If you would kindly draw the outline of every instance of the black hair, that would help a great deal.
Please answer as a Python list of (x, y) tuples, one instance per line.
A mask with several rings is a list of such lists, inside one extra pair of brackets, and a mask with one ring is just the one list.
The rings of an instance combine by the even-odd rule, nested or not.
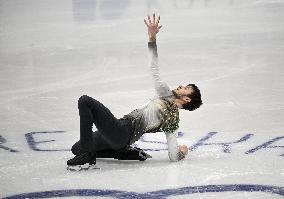
[(202, 104), (201, 94), (199, 88), (194, 84), (190, 84), (186, 85), (192, 87), (193, 91), (192, 93), (187, 96), (191, 99), (191, 101), (183, 105), (183, 109), (187, 110), (192, 111), (200, 107), (203, 103)]

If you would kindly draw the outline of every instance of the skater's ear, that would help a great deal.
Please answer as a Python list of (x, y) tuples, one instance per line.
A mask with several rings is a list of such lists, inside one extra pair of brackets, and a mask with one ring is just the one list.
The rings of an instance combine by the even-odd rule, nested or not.
[(184, 95), (186, 96), (182, 96), (181, 98), (184, 102), (184, 104), (186, 104), (190, 102), (191, 100), (190, 95)]

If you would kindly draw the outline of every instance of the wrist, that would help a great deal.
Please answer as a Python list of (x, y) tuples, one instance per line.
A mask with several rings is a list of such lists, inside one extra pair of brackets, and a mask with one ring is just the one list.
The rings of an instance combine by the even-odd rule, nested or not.
[(149, 37), (149, 42), (155, 42), (156, 41), (156, 37)]

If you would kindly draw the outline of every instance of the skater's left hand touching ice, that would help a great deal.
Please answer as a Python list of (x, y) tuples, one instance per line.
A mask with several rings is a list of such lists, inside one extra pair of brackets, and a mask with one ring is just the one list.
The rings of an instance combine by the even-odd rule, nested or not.
[(159, 31), (162, 26), (159, 26), (160, 17), (159, 15), (157, 19), (156, 20), (155, 12), (153, 15), (153, 19), (152, 21), (149, 15), (148, 18), (148, 23), (145, 18), (144, 20), (144, 24), (145, 23), (148, 29), (149, 42), (152, 42), (156, 40), (156, 35)]
[(181, 152), (185, 157), (188, 153), (188, 147), (185, 145), (180, 145), (178, 148), (179, 152)]

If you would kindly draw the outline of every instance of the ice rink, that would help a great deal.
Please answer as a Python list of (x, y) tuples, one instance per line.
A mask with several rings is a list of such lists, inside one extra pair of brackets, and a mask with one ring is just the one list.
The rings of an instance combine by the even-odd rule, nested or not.
[[(165, 198), (190, 199), (279, 199), (284, 197), (284, 15), (284, 0), (278, 0), (119, 0), (0, 0), (0, 198), (136, 198), (159, 199)], [(180, 114), (179, 143), (186, 145), (192, 149), (185, 160), (175, 163), (169, 161), (165, 135), (161, 132), (144, 136), (136, 144), (154, 157), (143, 162), (106, 159), (97, 159), (97, 165), (101, 170), (74, 172), (66, 170), (66, 161), (73, 157), (70, 148), (79, 138), (79, 118), (77, 104), (78, 98), (85, 94), (97, 99), (110, 109), (115, 116), (119, 118), (146, 103), (154, 96), (154, 87), (148, 63), (147, 32), (143, 19), (154, 12), (161, 16), (162, 27), (157, 40), (161, 77), (172, 88), (190, 83), (196, 83), (202, 92), (203, 106), (192, 112), (182, 110)]]

